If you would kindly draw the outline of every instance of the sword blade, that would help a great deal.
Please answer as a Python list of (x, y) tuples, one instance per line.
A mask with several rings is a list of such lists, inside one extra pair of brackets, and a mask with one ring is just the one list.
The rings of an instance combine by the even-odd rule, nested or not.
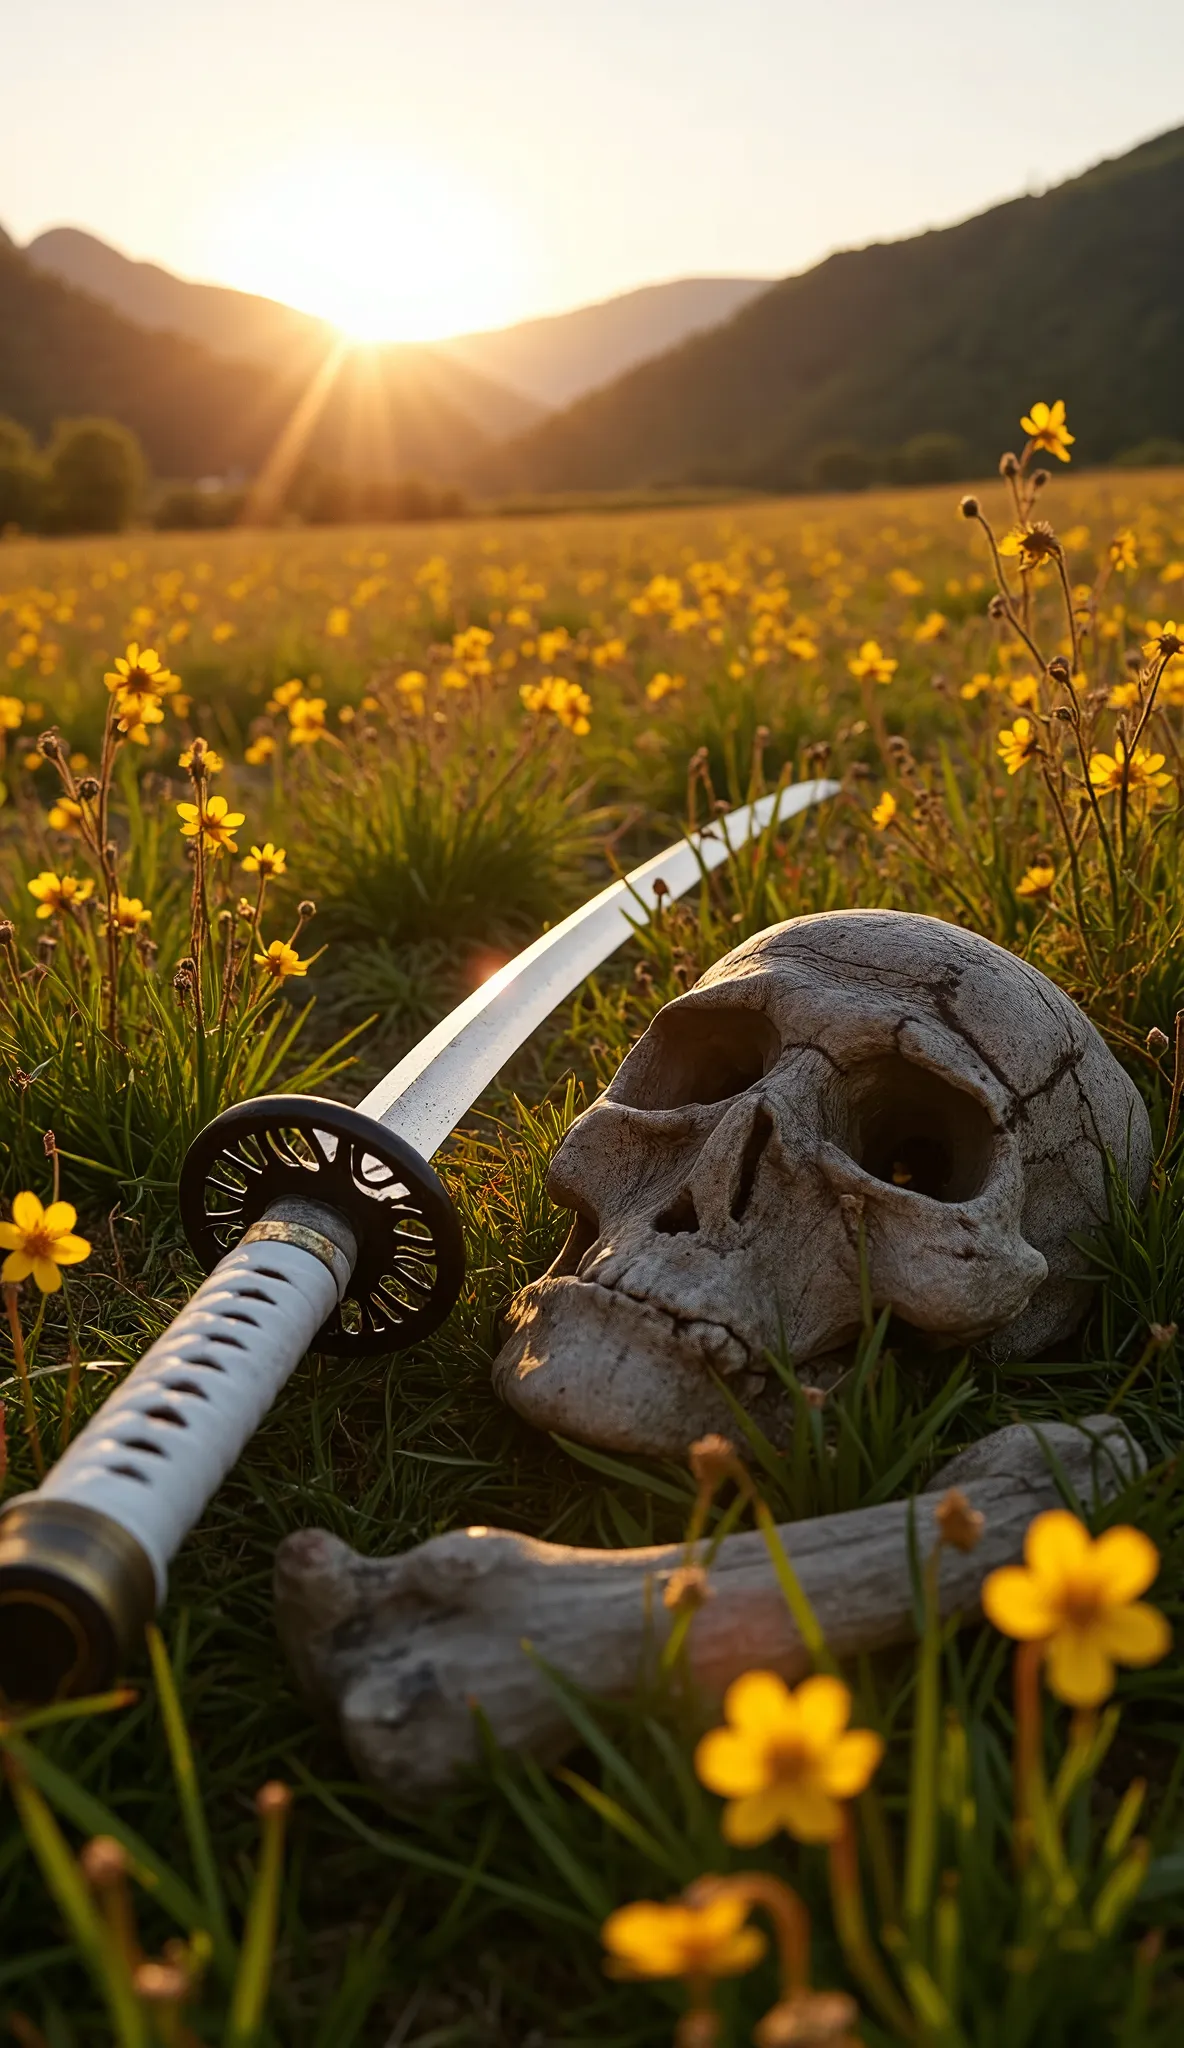
[(645, 922), (659, 901), (654, 884), (663, 882), (672, 897), (680, 897), (748, 840), (838, 792), (838, 782), (815, 779), (783, 788), (721, 818), (712, 826), (657, 853), (544, 934), (457, 1006), (360, 1101), (357, 1108), (412, 1144), (424, 1159), (431, 1159), (497, 1073), (553, 1010)]

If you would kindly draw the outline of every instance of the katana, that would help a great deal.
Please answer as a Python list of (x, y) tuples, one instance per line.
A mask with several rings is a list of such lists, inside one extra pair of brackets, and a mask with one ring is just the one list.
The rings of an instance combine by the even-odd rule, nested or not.
[(36, 1492), (14, 1500), (0, 1519), (0, 1698), (35, 1703), (102, 1690), (110, 1684), (166, 1593), (168, 1565), (308, 1348), (349, 1356), (396, 1352), (436, 1331), (457, 1301), (464, 1275), (463, 1240), (452, 1202), (429, 1162), (497, 1073), (543, 1020), (646, 921), (664, 895), (680, 896), (748, 840), (839, 791), (833, 780), (786, 786), (653, 856), (543, 935), (482, 984), (353, 1108), (317, 1097), (273, 1094), (230, 1107), (197, 1134), (178, 1183), (182, 1223), (208, 1278), (66, 1451)]

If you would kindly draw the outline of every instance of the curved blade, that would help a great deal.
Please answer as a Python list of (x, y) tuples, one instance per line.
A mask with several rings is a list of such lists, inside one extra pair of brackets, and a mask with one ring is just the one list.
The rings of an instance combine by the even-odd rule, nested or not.
[(481, 985), (391, 1070), (357, 1105), (360, 1111), (384, 1123), (428, 1159), (438, 1149), (491, 1080), (540, 1023), (643, 923), (658, 901), (653, 885), (662, 881), (671, 896), (680, 896), (748, 839), (839, 792), (837, 781), (815, 780), (785, 787), (729, 814), (715, 824), (651, 857), (546, 933)]

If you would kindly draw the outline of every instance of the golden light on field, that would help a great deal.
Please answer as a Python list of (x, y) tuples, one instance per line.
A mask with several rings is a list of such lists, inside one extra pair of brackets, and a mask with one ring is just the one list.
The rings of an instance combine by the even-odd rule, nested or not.
[(207, 269), (224, 280), (328, 318), (351, 340), (417, 341), (497, 324), (512, 317), (524, 282), (521, 238), (515, 223), (486, 192), (442, 164), (418, 155), (321, 147), (269, 167), (231, 195), (208, 231)]

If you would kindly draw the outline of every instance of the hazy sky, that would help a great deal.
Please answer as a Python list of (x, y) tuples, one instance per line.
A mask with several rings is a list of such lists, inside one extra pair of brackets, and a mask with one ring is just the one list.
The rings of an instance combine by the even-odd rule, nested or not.
[(74, 224), (184, 272), (282, 296), (360, 332), (413, 338), (499, 323), (580, 303), (645, 281), (700, 273), (786, 274), (836, 248), (956, 219), (1001, 197), (1050, 182), (1184, 120), (1184, 3), (1174, 0), (1065, 0), (1045, 10), (1020, 0), (636, 0), (169, 0), (0, 0), (0, 221), (21, 242), (49, 225)]

